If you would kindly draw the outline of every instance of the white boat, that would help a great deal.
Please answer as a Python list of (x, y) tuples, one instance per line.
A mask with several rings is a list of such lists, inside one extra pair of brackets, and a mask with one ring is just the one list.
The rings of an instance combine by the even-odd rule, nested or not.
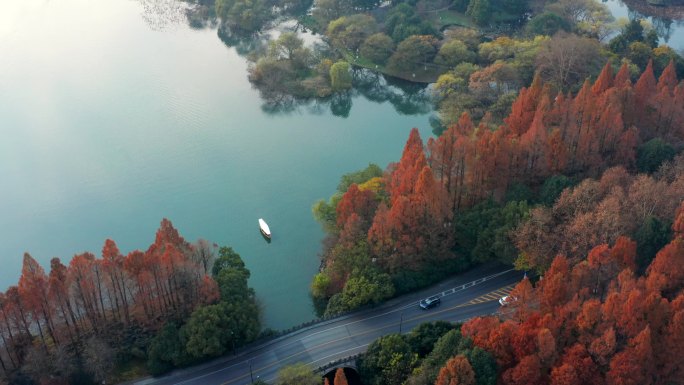
[(270, 229), (267, 223), (261, 218), (258, 219), (258, 220), (261, 233), (266, 237), (270, 239), (271, 238), (271, 234)]

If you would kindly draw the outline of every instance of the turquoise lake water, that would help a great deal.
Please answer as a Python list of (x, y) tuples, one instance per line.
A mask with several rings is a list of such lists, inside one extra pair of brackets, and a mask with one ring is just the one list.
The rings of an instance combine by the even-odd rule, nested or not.
[[(171, 1), (143, 2), (128, 0), (5, 0), (0, 6), (0, 200), (0, 286), (4, 289), (18, 280), (23, 252), (28, 251), (48, 270), (50, 257), (59, 256), (66, 262), (76, 253), (91, 251), (98, 255), (106, 238), (115, 239), (123, 253), (148, 247), (162, 218), (167, 216), (190, 242), (202, 237), (220, 245), (230, 245), (241, 254), (252, 274), (250, 281), (263, 305), (265, 326), (283, 329), (311, 319), (315, 315), (307, 292), (312, 275), (317, 271), (322, 231), (311, 215), (311, 204), (333, 193), (341, 174), (365, 167), (370, 161), (384, 166), (399, 158), (411, 127), (419, 127), (425, 138), (430, 134), (427, 114), (401, 115), (389, 102), (377, 103), (355, 95), (346, 119), (332, 114), (328, 105), (302, 107), (287, 114), (265, 113), (259, 94), (247, 81), (247, 61), (221, 42), (215, 29), (194, 30), (188, 27)], [(259, 233), (257, 219), (266, 218), (273, 233), (273, 243), (267, 244)], [(411, 99), (400, 88), (383, 86), (399, 102)]]
[[(17, 283), (23, 252), (28, 251), (47, 268), (50, 257), (59, 256), (66, 264), (73, 254), (88, 250), (98, 254), (106, 238), (115, 239), (123, 253), (148, 247), (163, 216), (169, 218), (189, 242), (204, 238), (221, 245), (229, 245), (241, 254), (252, 274), (250, 281), (263, 305), (265, 326), (284, 329), (314, 317), (307, 287), (319, 264), (318, 255), (323, 234), (311, 215), (311, 203), (333, 193), (341, 174), (363, 168), (371, 161), (383, 166), (399, 158), (410, 129), (418, 126), (425, 140), (430, 134), (427, 109), (420, 103), (422, 92), (371, 81), (368, 98), (357, 93), (338, 104), (333, 115), (329, 104), (310, 103), (286, 113), (272, 113), (247, 80), (247, 61), (218, 38), (216, 29), (189, 29), (181, 5), (171, 0), (6, 0), (0, 3), (0, 262), (0, 289)], [(674, 21), (668, 42), (678, 49), (684, 48), (682, 27)], [(273, 243), (265, 243), (258, 231), (257, 218), (266, 218), (273, 233)], [(616, 0), (606, 2), (617, 16), (627, 16), (627, 10)]]

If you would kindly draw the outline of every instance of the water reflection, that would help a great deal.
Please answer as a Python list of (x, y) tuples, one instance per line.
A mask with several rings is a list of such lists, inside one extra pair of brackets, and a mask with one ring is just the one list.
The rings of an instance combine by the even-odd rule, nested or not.
[(218, 20), (215, 11), (214, 0), (184, 0), (194, 5), (187, 7), (185, 14), (188, 24), (192, 29), (218, 28)]
[(684, 33), (681, 32), (684, 27), (684, 6), (676, 6), (658, 7), (649, 5), (644, 2), (629, 0), (603, 0), (615, 18), (626, 17), (630, 19), (648, 19), (661, 40), (676, 49), (680, 50), (684, 49)]
[[(321, 114), (328, 110), (334, 115), (343, 118), (349, 117), (354, 98), (361, 97), (377, 103), (389, 103), (402, 115), (428, 114), (433, 109), (427, 84), (415, 83), (385, 76), (363, 68), (354, 68), (352, 72), (353, 88), (345, 92), (338, 92), (326, 98), (302, 98), (260, 86), (254, 86), (258, 91), (263, 102), (261, 110), (270, 115), (298, 113)], [(330, 56), (329, 47), (321, 41), (321, 37), (306, 30), (294, 19), (288, 19), (261, 31), (248, 33), (233, 30), (219, 22), (214, 11), (214, 0), (186, 0), (182, 3), (175, 0), (137, 0), (143, 4), (146, 11), (144, 18), (153, 29), (177, 21), (180, 14), (192, 29), (216, 29), (218, 38), (228, 47), (234, 48), (237, 54), (248, 60), (253, 62), (267, 49), (270, 42), (278, 38), (280, 34), (286, 31), (296, 32), (313, 51), (320, 57)], [(310, 6), (310, 0), (284, 2), (283, 4)], [(302, 10), (294, 6), (282, 10), (281, 14), (286, 14)]]
[(250, 33), (246, 34), (241, 32), (234, 31), (225, 26), (220, 26), (217, 30), (218, 37), (228, 48), (234, 48), (238, 54), (243, 57), (260, 52), (267, 47), (270, 40), (269, 36), (261, 33)]
[(388, 103), (399, 113), (403, 115), (417, 115), (429, 113), (433, 108), (430, 96), (429, 88), (427, 84), (414, 83), (382, 75), (366, 69), (357, 68), (352, 70), (353, 87), (350, 91), (336, 93), (326, 98), (299, 98), (286, 94), (266, 89), (257, 88), (263, 101), (262, 110), (266, 113), (272, 115), (299, 113), (319, 114), (329, 109), (333, 115), (344, 118), (348, 117), (355, 98), (360, 97), (379, 104)]

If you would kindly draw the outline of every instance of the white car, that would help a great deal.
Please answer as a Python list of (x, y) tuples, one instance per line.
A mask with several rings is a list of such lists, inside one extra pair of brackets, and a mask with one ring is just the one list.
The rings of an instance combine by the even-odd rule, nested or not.
[(513, 302), (517, 301), (517, 298), (515, 297), (508, 296), (504, 296), (498, 300), (501, 306), (506, 306), (512, 303)]

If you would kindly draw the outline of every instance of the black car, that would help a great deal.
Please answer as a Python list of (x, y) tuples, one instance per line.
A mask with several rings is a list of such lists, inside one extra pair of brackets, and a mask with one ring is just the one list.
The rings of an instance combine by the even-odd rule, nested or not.
[(441, 300), (439, 296), (432, 296), (427, 298), (420, 301), (419, 305), (422, 309), (426, 310), (435, 307), (439, 306), (441, 304)]

